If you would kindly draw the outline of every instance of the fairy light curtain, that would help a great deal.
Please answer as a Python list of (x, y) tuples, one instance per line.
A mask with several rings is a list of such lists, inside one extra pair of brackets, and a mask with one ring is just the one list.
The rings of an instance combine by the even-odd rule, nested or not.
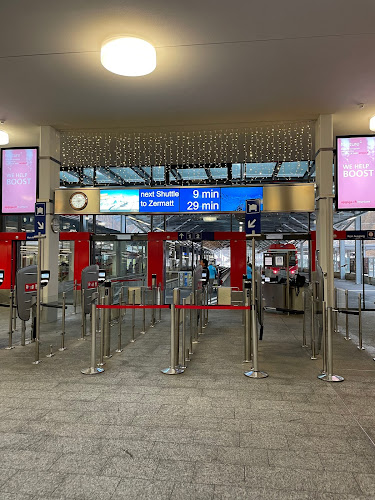
[[(61, 148), (62, 168), (66, 183), (74, 183), (78, 179), (72, 175), (79, 170), (87, 185), (100, 176), (111, 178), (116, 175), (116, 184), (126, 184), (137, 180), (144, 184), (150, 184), (152, 180), (165, 181), (168, 172), (173, 180), (180, 180), (184, 178), (197, 183), (205, 181), (210, 176), (212, 181), (221, 182), (216, 170), (213, 176), (209, 170), (221, 168), (226, 164), (269, 164), (273, 162), (307, 162), (312, 160), (314, 121), (304, 122), (287, 122), (244, 128), (230, 128), (215, 130), (187, 131), (166, 131), (160, 130), (153, 132), (130, 132), (126, 130), (70, 130), (61, 132)], [(258, 165), (257, 177), (262, 175), (262, 166)]]

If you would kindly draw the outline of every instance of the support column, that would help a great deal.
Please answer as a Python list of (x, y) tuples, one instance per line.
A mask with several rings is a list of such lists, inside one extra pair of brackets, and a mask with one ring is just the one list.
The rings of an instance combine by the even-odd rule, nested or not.
[[(47, 202), (46, 231), (46, 237), (43, 241), (42, 262), (42, 268), (50, 271), (50, 280), (48, 286), (42, 289), (42, 293), (41, 300), (46, 303), (58, 300), (58, 265), (59, 243), (59, 234), (51, 232), (51, 221), (54, 214), (54, 208), (53, 204), (54, 194), (54, 190), (59, 187), (60, 179), (60, 135), (54, 128), (47, 126), (41, 126), (40, 131), (39, 182), (39, 196), (38, 200)], [(43, 308), (42, 321), (55, 321), (57, 318), (57, 310), (50, 308)]]
[[(246, 272), (246, 240), (230, 240), (231, 262), (231, 272), (230, 279), (231, 287), (237, 287), (242, 291), (243, 285), (243, 276)], [(255, 272), (255, 270), (252, 271)]]
[(346, 265), (345, 250), (345, 246), (346, 240), (340, 240), (339, 244), (340, 252), (340, 279), (343, 279), (343, 281), (346, 277), (346, 273), (350, 271), (350, 270), (351, 269), (347, 270)]
[(316, 174), (317, 196), (316, 211), (317, 217), (316, 224), (317, 248), (319, 251), (319, 262), (325, 275), (324, 284), (324, 294), (327, 307), (334, 307), (334, 279), (333, 256), (333, 126), (332, 115), (320, 115), (317, 121), (315, 134), (316, 156)]
[[(355, 258), (356, 280), (356, 284), (362, 284), (362, 262), (361, 241), (356, 239), (355, 244)], [(361, 230), (361, 216), (358, 216), (355, 220), (355, 230)]]

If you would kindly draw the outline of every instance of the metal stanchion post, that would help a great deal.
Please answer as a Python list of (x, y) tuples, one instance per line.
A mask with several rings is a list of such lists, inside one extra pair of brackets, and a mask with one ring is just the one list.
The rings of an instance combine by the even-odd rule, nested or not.
[(9, 346), (4, 349), (10, 350), (14, 348), (12, 344), (13, 323), (13, 300), (14, 294), (13, 290), (11, 290), (9, 296), (10, 301), (9, 302), (9, 324), (8, 341), (8, 345)]
[[(145, 334), (146, 332), (146, 311), (145, 307), (142, 311), (142, 325), (143, 323), (141, 334)], [(141, 289), (141, 301), (142, 305), (146, 305), (146, 290), (143, 286)]]
[[(156, 274), (153, 274), (152, 277), (152, 285), (151, 289), (152, 293), (152, 305), (155, 306), (156, 304)], [(155, 315), (155, 308), (152, 308), (152, 312), (151, 327), (154, 327), (156, 322)]]
[(78, 313), (77, 312), (77, 280), (74, 280), (73, 291), (73, 298), (74, 314)]
[[(158, 305), (162, 305), (162, 301), (161, 286), (159, 286), (158, 289)], [(161, 322), (161, 308), (159, 308), (158, 321), (159, 322)]]
[(51, 343), (50, 348), (50, 352), (47, 356), (46, 354), (46, 357), (51, 358), (55, 355), (54, 354), (52, 351), (52, 347), (53, 347)]
[(345, 300), (346, 318), (346, 327), (345, 336), (345, 340), (350, 340), (349, 331), (349, 326), (348, 303), (349, 303), (348, 298), (348, 290), (345, 290)]
[(13, 328), (12, 326), (13, 332), (16, 330), (16, 320), (17, 316), (16, 314), (17, 310), (16, 305), (16, 297), (17, 297), (15, 289), (13, 291)]
[[(247, 274), (243, 274), (242, 280), (243, 294), (242, 301), (242, 305), (245, 306), (246, 304), (246, 295), (247, 291), (245, 287), (245, 281), (247, 278)], [(246, 334), (246, 316), (247, 312), (248, 311), (244, 310), (242, 312), (242, 325), (244, 326), (245, 336)]]
[[(122, 309), (119, 309), (118, 324), (118, 346), (115, 352), (119, 353), (123, 351), (122, 346)], [(120, 294), (119, 305), (122, 306), (123, 304), (123, 299), (122, 290), (121, 288)]]
[[(135, 341), (135, 308), (132, 308), (132, 337), (130, 341), (130, 342), (134, 343)], [(135, 303), (135, 290), (133, 290), (132, 293), (132, 304), (134, 307)]]
[[(190, 332), (189, 341), (189, 355), (192, 354), (193, 354), (193, 309), (190, 309), (189, 312), (189, 328)], [(193, 293), (190, 293), (190, 298), (189, 303), (191, 306), (194, 302), (194, 297)]]
[[(110, 315), (110, 309), (104, 309), (104, 357), (108, 359), (113, 356), (110, 353), (111, 334)], [(111, 283), (106, 281), (105, 296), (105, 305), (110, 305), (110, 291)]]
[(65, 329), (66, 309), (66, 292), (63, 292), (62, 297), (62, 325), (61, 342), (61, 346), (59, 349), (59, 351), (63, 351), (67, 349), (65, 346)]
[(84, 288), (81, 288), (81, 336), (79, 340), (85, 340), (86, 330), (86, 317), (84, 303), (85, 305), (85, 292)]
[(312, 288), (312, 292), (311, 313), (311, 351), (312, 351), (310, 359), (314, 360), (318, 359), (316, 357), (316, 349), (315, 322), (315, 310), (316, 284), (317, 283), (313, 282)]
[(255, 295), (255, 288), (256, 284), (255, 279), (255, 240), (253, 236), (252, 241), (252, 277), (251, 300), (251, 330), (252, 344), (253, 366), (252, 370), (244, 373), (244, 375), (250, 378), (262, 379), (268, 377), (267, 373), (259, 370), (258, 357), (258, 330), (257, 317)]
[[(196, 311), (199, 311), (199, 328), (198, 335), (202, 335), (203, 333), (203, 311), (202, 309)], [(202, 306), (203, 302), (203, 289), (199, 292), (198, 297), (198, 304), (196, 305)]]
[(171, 308), (171, 340), (170, 363), (170, 367), (162, 370), (161, 369), (162, 373), (171, 375), (180, 374), (184, 372), (184, 370), (178, 366), (178, 356), (179, 352), (178, 339), (175, 328), (176, 324), (175, 311), (175, 305), (176, 304), (172, 303)]
[[(105, 318), (104, 309), (100, 309), (100, 325), (101, 323), (100, 332), (100, 357), (98, 365), (101, 366), (105, 365), (104, 358), (104, 345), (105, 325)], [(105, 305), (105, 297), (102, 297), (101, 301), (101, 305)]]
[(363, 294), (359, 293), (358, 298), (358, 339), (359, 343), (358, 348), (360, 350), (366, 350), (363, 346), (363, 342), (362, 333), (363, 335), (362, 328), (362, 295)]
[(329, 382), (341, 382), (345, 379), (341, 376), (333, 374), (333, 341), (332, 337), (333, 327), (333, 316), (332, 307), (328, 307), (326, 316), (327, 330), (327, 370), (326, 374), (319, 375), (318, 378), (321, 380)]
[(35, 336), (36, 336), (35, 341), (35, 359), (33, 364), (38, 364), (42, 361), (39, 359), (40, 339), (40, 322), (41, 290), (41, 276), (42, 254), (42, 240), (40, 237), (38, 240), (38, 254), (37, 277), (37, 282), (36, 305), (36, 312), (35, 331), (36, 329)]
[(25, 338), (26, 336), (26, 322), (23, 320), (22, 319), (21, 326), (21, 346), (25, 346), (26, 342)]
[[(181, 359), (180, 368), (185, 369), (186, 369), (185, 356), (186, 358), (185, 345), (186, 325), (186, 310), (182, 308), (182, 328), (181, 349)], [(186, 305), (186, 300), (185, 297), (182, 301), (182, 305)]]
[(326, 313), (326, 304), (327, 303), (323, 302), (322, 307), (322, 369), (321, 373), (323, 374), (327, 373), (327, 362), (326, 343), (326, 332), (327, 328)]
[[(198, 310), (196, 309), (195, 308), (193, 316), (194, 328), (194, 338), (193, 343), (199, 343), (198, 336)], [(195, 291), (194, 296), (194, 302), (192, 302), (196, 305), (199, 305), (199, 292), (197, 291)]]
[(245, 326), (244, 345), (244, 356), (245, 354), (244, 361), (246, 363), (250, 363), (252, 362), (251, 355), (251, 318), (250, 299), (249, 297), (245, 297), (245, 301), (244, 306), (249, 306), (249, 308), (245, 310), (245, 323), (244, 328)]
[(335, 288), (335, 294), (334, 301), (335, 299), (334, 320), (335, 320), (334, 325), (334, 332), (337, 333), (338, 333), (339, 329), (338, 316), (338, 309), (339, 305), (338, 296), (338, 291), (336, 287)]
[(91, 350), (90, 367), (86, 369), (82, 369), (81, 372), (82, 374), (91, 375), (98, 374), (104, 372), (104, 369), (96, 367), (96, 308), (96, 301), (98, 295), (96, 291), (93, 295), (93, 300), (91, 306), (91, 339), (92, 341), (91, 346)]
[(308, 347), (306, 337), (306, 295), (305, 289), (302, 293), (303, 293), (303, 332), (302, 347), (304, 348)]

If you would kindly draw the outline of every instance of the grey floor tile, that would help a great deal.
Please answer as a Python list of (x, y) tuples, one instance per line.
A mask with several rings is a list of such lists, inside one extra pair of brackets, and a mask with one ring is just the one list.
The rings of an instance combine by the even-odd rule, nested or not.
[(240, 433), (240, 446), (243, 447), (259, 448), (272, 449), (288, 449), (288, 444), (287, 439), (284, 435), (276, 434), (263, 434), (258, 436), (256, 432), (254, 433)]
[(151, 441), (140, 440), (129, 438), (122, 438), (114, 439), (104, 439), (98, 440), (98, 450), (101, 456), (129, 456), (136, 459), (144, 458), (148, 458), (155, 443)]
[(357, 454), (349, 454), (323, 453), (319, 453), (319, 455), (325, 470), (354, 472), (375, 473), (375, 462), (365, 455)]
[(22, 493), (34, 495), (38, 498), (44, 496), (51, 496), (55, 489), (61, 484), (65, 477), (64, 475), (50, 472), (30, 471), (19, 471), (5, 482), (1, 487), (2, 491), (13, 493)]
[(247, 448), (230, 447), (226, 447), (220, 446), (218, 449), (217, 461), (224, 464), (250, 465), (255, 463), (259, 466), (268, 466), (269, 464), (267, 450), (263, 449)]
[(41, 438), (29, 447), (29, 449), (37, 452), (50, 453), (94, 453), (99, 451), (100, 440), (96, 438), (75, 437), (47, 436), (48, 437)]
[(1, 494), (1, 500), (36, 500), (36, 497), (34, 496), (29, 495), (25, 494), (12, 493), (0, 492)]
[(51, 498), (82, 500), (86, 500), (89, 498), (96, 498), (99, 494), (100, 500), (110, 500), (116, 489), (120, 481), (120, 478), (110, 477), (112, 478), (101, 476), (89, 476), (68, 474), (64, 480), (53, 492), (50, 497)]
[(159, 462), (155, 472), (154, 478), (161, 481), (168, 481), (191, 482), (192, 480), (195, 469), (195, 463), (193, 462), (178, 460), (179, 461), (171, 460), (159, 460)]
[(241, 487), (231, 485), (229, 486), (215, 485), (215, 493), (214, 500), (293, 500), (320, 500), (320, 497), (317, 497), (315, 493), (309, 492), (286, 490), (274, 490), (267, 488), (261, 489), (257, 489), (249, 485)]
[(242, 483), (244, 480), (244, 467), (239, 465), (212, 463), (196, 463), (196, 470), (193, 478), (193, 482), (211, 484), (219, 484)]
[(305, 469), (324, 470), (323, 462), (320, 458), (318, 453), (314, 452), (302, 451), (278, 450), (270, 450), (268, 453), (270, 466), (277, 467), (281, 467), (295, 469)]
[(196, 461), (207, 462), (216, 460), (218, 455), (218, 446), (206, 445), (195, 443), (174, 443), (172, 447), (170, 443), (160, 442), (156, 442), (149, 456), (156, 459), (177, 461), (178, 460), (196, 462)]
[(158, 464), (158, 460), (148, 459), (138, 459), (134, 458), (129, 455), (110, 457), (103, 471), (103, 476), (114, 476), (122, 478), (126, 477), (142, 479), (152, 479)]
[(164, 500), (170, 497), (173, 487), (173, 483), (163, 481), (139, 479), (127, 478), (123, 478), (119, 484), (114, 494), (111, 498), (111, 500), (123, 499), (130, 500), (148, 500), (152, 499), (159, 500)]
[(194, 432), (194, 441), (198, 443), (203, 443), (212, 445), (233, 446), (239, 446), (240, 438), (239, 440), (240, 433), (236, 432), (216, 431), (212, 430), (199, 429)]
[(70, 473), (88, 475), (99, 475), (106, 465), (108, 458), (100, 454), (90, 455), (88, 454), (66, 453), (61, 455), (53, 465), (52, 469), (55, 472), (66, 474)]
[(42, 453), (26, 450), (5, 450), (0, 453), (0, 468), (4, 469), (9, 468), (13, 468), (25, 471), (30, 470), (48, 471), (56, 462), (61, 453)]
[(369, 495), (375, 498), (375, 474), (355, 474), (355, 476), (357, 480), (362, 492), (366, 495)]
[(313, 436), (287, 436), (287, 439), (290, 449), (298, 451), (301, 450), (308, 450), (318, 452), (346, 453), (350, 454), (353, 453), (353, 448), (347, 440), (343, 440), (338, 438), (325, 438)]
[(33, 435), (18, 433), (0, 433), (0, 449), (25, 450), (37, 445), (42, 441), (42, 437), (38, 435)]
[(214, 485), (203, 484), (183, 483), (175, 483), (173, 487), (171, 498), (177, 498), (180, 500), (212, 500), (214, 496)]

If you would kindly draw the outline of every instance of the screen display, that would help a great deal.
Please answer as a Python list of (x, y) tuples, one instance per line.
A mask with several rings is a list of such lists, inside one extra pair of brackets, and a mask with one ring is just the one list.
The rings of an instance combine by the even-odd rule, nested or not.
[(100, 190), (100, 212), (112, 212), (116, 213), (120, 212), (137, 213), (139, 212), (139, 189), (120, 189), (118, 190)]
[(375, 208), (375, 137), (349, 137), (349, 138), (337, 138), (337, 209), (347, 209), (354, 210), (371, 209)]
[(2, 149), (2, 213), (33, 213), (35, 209), (37, 186), (37, 171), (38, 159), (37, 148), (29, 148), (25, 149)]
[(246, 199), (260, 199), (262, 202), (263, 194), (263, 187), (230, 187), (226, 188), (210, 187), (200, 187), (198, 188), (170, 188), (154, 189), (150, 188), (142, 189), (100, 189), (100, 213), (107, 213), (184, 213), (225, 212), (246, 211)]

